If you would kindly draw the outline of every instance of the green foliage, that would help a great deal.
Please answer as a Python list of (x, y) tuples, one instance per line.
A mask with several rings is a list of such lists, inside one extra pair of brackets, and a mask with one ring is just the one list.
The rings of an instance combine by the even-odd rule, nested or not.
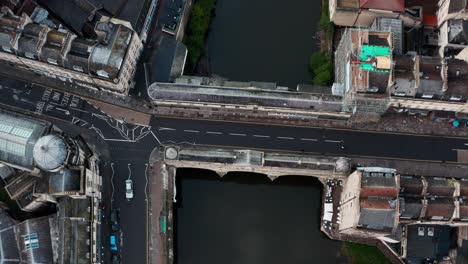
[(319, 24), (320, 29), (326, 31), (326, 34), (329, 41), (331, 41), (333, 37), (334, 31), (334, 24), (330, 21), (329, 10), (328, 1), (321, 1), (323, 2)]
[(209, 28), (212, 15), (216, 4), (216, 0), (199, 0), (195, 2), (192, 8), (191, 15), (188, 24), (186, 35), (183, 41), (188, 47), (187, 70), (193, 71), (197, 63), (203, 52), (205, 39)]
[(309, 63), (309, 70), (314, 74), (313, 84), (318, 85), (326, 86), (331, 84), (333, 77), (333, 66), (330, 54), (322, 52), (315, 52), (311, 57)]
[(390, 264), (390, 262), (377, 247), (360, 244), (349, 242), (345, 242), (344, 247), (345, 254), (351, 258), (353, 263), (358, 264)]

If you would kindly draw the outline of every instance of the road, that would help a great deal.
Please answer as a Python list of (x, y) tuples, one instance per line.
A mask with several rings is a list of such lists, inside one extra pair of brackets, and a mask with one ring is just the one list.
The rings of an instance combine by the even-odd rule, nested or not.
[(160, 141), (164, 143), (181, 142), (233, 147), (265, 149), (279, 151), (292, 151), (347, 156), (363, 156), (435, 161), (450, 161), (455, 162), (457, 158), (455, 149), (468, 149), (468, 139), (397, 134), (330, 129), (250, 124), (246, 123), (237, 123), (165, 118), (155, 118), (152, 124), (153, 130)]
[[(211, 121), (163, 118), (153, 116), (149, 126), (130, 124), (113, 118), (95, 107), (85, 99), (66, 93), (41, 86), (7, 79), (0, 79), (0, 108), (7, 108), (22, 113), (41, 117), (57, 123), (66, 123), (70, 126), (75, 126), (93, 135), (95, 139), (105, 143), (109, 154), (101, 158), (103, 163), (101, 171), (106, 189), (111, 187), (108, 181), (112, 180), (114, 191), (114, 202), (112, 206), (121, 210), (122, 246), (122, 255), (123, 263), (145, 263), (146, 255), (145, 237), (146, 231), (146, 202), (144, 192), (146, 184), (145, 171), (150, 153), (159, 144), (169, 144), (188, 143), (198, 145), (204, 144), (222, 147), (234, 147), (294, 152), (321, 153), (339, 156), (366, 156), (437, 161), (456, 161), (455, 149), (468, 149), (468, 139), (395, 134), (329, 129)], [(135, 195), (133, 201), (126, 201), (124, 193), (124, 182), (129, 176), (128, 166), (130, 166), (134, 183)], [(107, 190), (103, 199), (105, 207), (110, 208), (111, 190)], [(112, 162), (115, 170), (113, 178), (110, 165)], [(103, 241), (108, 241), (105, 233)], [(105, 242), (104, 247), (109, 247)]]

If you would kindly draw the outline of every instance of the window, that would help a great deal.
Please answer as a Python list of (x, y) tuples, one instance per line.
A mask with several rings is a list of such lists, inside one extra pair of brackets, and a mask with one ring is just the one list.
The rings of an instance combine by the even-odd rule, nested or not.
[(418, 227), (418, 235), (420, 236), (424, 236), (425, 232), (425, 228), (423, 227)]
[(434, 235), (434, 228), (433, 227), (429, 227), (428, 230), (428, 236), (429, 236), (433, 237)]
[(30, 250), (39, 248), (39, 242), (37, 233), (31, 233), (31, 234), (23, 236), (24, 241), (24, 245), (26, 250)]

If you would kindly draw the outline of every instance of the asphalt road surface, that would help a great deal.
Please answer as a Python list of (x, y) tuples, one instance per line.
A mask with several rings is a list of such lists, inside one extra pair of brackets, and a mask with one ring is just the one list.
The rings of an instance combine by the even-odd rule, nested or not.
[(182, 119), (160, 118), (154, 118), (152, 129), (162, 143), (181, 142), (222, 146), (265, 149), (283, 151), (290, 151), (350, 156), (386, 157), (404, 159), (439, 161), (456, 161), (456, 149), (468, 149), (468, 139), (458, 138), (423, 136), (342, 130), (268, 125), (262, 125), (243, 123), (220, 122)]

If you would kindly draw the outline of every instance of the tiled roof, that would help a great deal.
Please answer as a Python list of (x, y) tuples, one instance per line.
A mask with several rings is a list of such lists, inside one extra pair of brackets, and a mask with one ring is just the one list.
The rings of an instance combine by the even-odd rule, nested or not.
[(405, 9), (405, 0), (360, 0), (360, 8), (373, 9), (386, 10), (391, 11), (395, 11), (403, 13)]
[(376, 197), (397, 197), (399, 192), (399, 189), (395, 187), (362, 187), (360, 195), (362, 197), (371, 197), (369, 196)]
[(394, 209), (395, 207), (396, 202), (393, 200), (381, 200), (365, 199), (361, 199), (360, 202), (360, 206), (361, 208), (376, 209)]

